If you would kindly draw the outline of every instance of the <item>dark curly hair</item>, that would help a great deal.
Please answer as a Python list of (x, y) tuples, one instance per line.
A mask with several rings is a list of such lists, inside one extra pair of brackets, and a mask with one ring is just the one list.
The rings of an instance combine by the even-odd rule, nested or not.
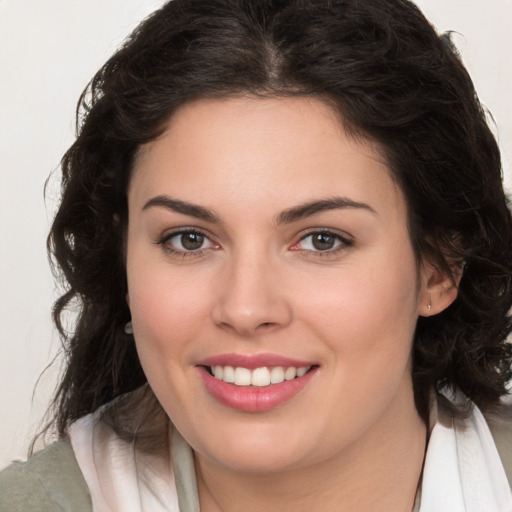
[[(356, 136), (377, 142), (408, 203), (411, 240), (419, 262), (426, 256), (451, 275), (464, 267), (456, 301), (439, 315), (419, 319), (414, 342), (413, 377), (417, 408), (425, 417), (427, 397), (431, 389), (444, 385), (456, 386), (484, 410), (498, 403), (510, 376), (512, 350), (506, 339), (511, 329), (512, 223), (502, 186), (499, 151), (470, 78), (448, 38), (438, 35), (416, 6), (407, 0), (172, 0), (144, 21), (99, 71), (81, 96), (77, 112), (78, 137), (62, 159), (62, 201), (49, 236), (48, 247), (57, 272), (67, 284), (65, 293), (54, 305), (54, 320), (63, 338), (67, 367), (55, 398), (55, 425), (62, 436), (70, 422), (146, 382), (132, 338), (122, 330), (130, 315), (125, 298), (127, 290), (124, 257), (124, 242), (127, 219), (126, 190), (137, 149), (160, 135), (178, 106), (199, 98), (219, 98), (241, 93), (265, 97), (312, 96), (323, 100), (339, 113), (348, 131)], [(76, 325), (68, 332), (61, 318), (68, 308), (79, 310)]]

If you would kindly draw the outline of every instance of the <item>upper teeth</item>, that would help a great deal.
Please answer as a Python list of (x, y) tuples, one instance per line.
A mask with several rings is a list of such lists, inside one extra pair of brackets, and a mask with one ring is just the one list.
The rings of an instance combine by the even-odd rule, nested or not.
[(276, 384), (302, 376), (311, 368), (311, 366), (303, 367), (273, 367), (270, 369), (267, 367), (262, 367), (251, 370), (243, 367), (221, 366), (215, 366), (210, 368), (216, 379), (218, 379), (228, 383), (232, 383), (239, 386), (267, 386), (271, 384)]

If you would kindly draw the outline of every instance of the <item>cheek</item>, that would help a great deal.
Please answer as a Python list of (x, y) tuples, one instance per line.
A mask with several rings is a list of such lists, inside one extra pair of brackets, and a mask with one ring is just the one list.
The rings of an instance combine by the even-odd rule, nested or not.
[(169, 415), (173, 417), (179, 417), (185, 409), (182, 398), (188, 395), (188, 383), (190, 376), (190, 362), (193, 358), (194, 341), (205, 337), (201, 332), (204, 325), (204, 317), (205, 305), (202, 301), (205, 294), (197, 293), (196, 286), (180, 282), (179, 278), (171, 279), (163, 273), (158, 272), (157, 268), (146, 265), (145, 269), (132, 274), (129, 280), (130, 307), (138, 356), (147, 379), (151, 387)]
[(137, 344), (141, 358), (148, 357), (156, 360), (163, 356), (166, 360), (176, 356), (188, 342), (196, 338), (204, 322), (204, 316), (208, 306), (207, 300), (208, 294), (203, 290), (198, 290), (197, 281), (189, 281), (176, 272), (170, 272), (166, 265), (151, 265), (146, 261), (144, 265), (137, 265), (135, 260), (128, 270), (128, 288), (130, 300), (130, 307)]
[(308, 299), (303, 308), (302, 316), (307, 315), (314, 327), (334, 352), (342, 358), (357, 360), (363, 366), (380, 366), (385, 370), (386, 365), (398, 358), (401, 365), (408, 359), (417, 319), (417, 307), (416, 264), (412, 256), (402, 254), (400, 258), (387, 265), (382, 259), (373, 261), (373, 265), (363, 265), (361, 269), (355, 266), (344, 269), (337, 280), (329, 279), (315, 281), (315, 286), (307, 286), (309, 292), (302, 295)]

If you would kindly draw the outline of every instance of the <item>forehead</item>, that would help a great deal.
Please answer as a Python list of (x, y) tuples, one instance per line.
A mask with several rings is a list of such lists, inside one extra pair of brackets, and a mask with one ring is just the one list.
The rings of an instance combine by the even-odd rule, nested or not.
[(244, 97), (213, 100), (201, 100), (185, 105), (174, 114), (163, 136), (139, 149), (130, 188), (129, 195), (132, 204), (162, 193), (215, 208), (237, 203), (244, 208), (262, 200), (275, 210), (298, 203), (332, 195), (350, 196), (354, 201), (374, 201), (384, 208), (401, 207), (401, 195), (377, 145), (349, 136), (344, 129), (338, 115), (322, 101), (310, 98), (265, 98)]

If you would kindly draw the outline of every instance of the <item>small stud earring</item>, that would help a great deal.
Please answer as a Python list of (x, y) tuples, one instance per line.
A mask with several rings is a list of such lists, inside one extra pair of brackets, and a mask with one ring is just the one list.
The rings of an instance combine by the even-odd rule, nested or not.
[(133, 334), (133, 332), (132, 321), (128, 321), (125, 325), (124, 328), (124, 332), (129, 335)]
[(432, 308), (431, 297), (430, 293), (428, 293), (428, 299), (427, 310), (430, 312)]

